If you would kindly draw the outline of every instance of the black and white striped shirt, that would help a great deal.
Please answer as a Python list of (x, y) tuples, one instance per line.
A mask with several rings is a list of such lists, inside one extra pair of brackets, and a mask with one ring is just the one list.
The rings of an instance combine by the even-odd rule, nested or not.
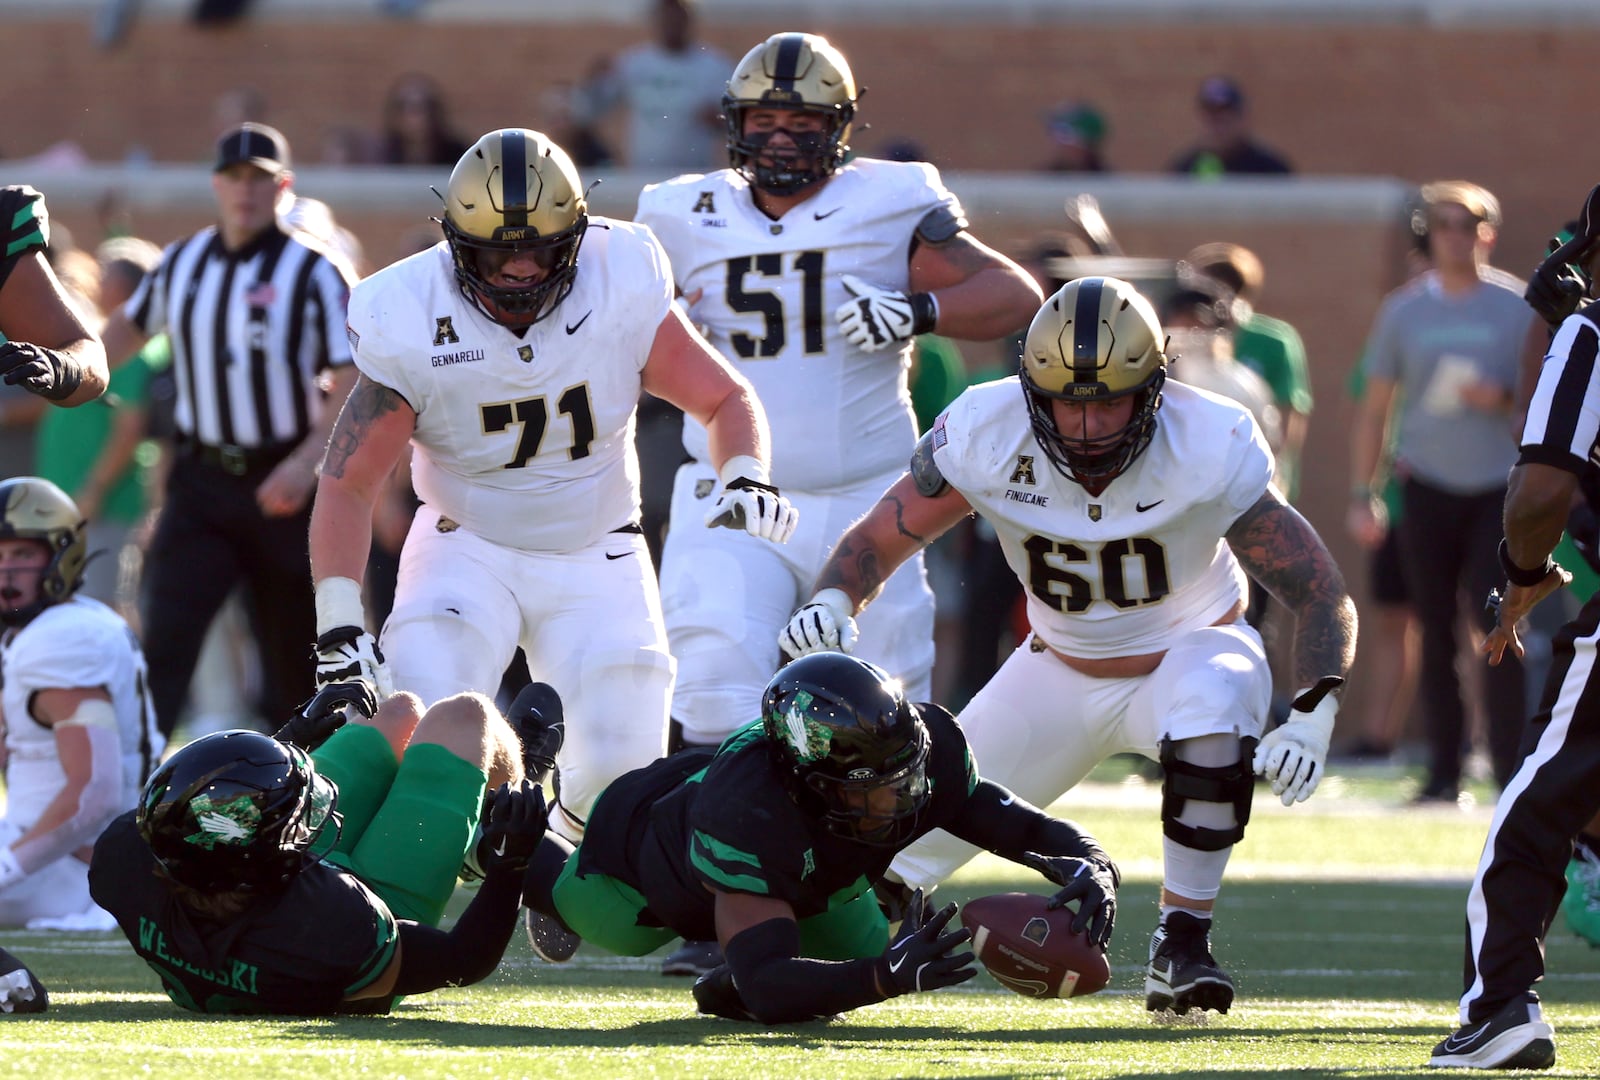
[(171, 340), (176, 389), (175, 420), (179, 433), (203, 445), (269, 448), (301, 442), (322, 405), (317, 375), (353, 362), (345, 328), (348, 297), (354, 279), (341, 260), (305, 234), (287, 234), (275, 225), (237, 251), (227, 251), (215, 226), (168, 246), (156, 272), (149, 274), (122, 311), (147, 336), (166, 330)]
[(1524, 427), (1519, 463), (1530, 462), (1554, 466), (1582, 476), (1587, 466), (1600, 466), (1600, 371), (1596, 362), (1600, 349), (1600, 303), (1592, 304), (1564, 320), (1554, 337), (1543, 363)]

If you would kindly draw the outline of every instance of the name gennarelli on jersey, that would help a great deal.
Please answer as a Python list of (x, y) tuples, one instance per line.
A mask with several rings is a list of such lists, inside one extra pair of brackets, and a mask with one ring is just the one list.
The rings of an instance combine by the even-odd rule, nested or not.
[(1005, 493), (1005, 498), (1010, 501), (1014, 501), (1027, 504), (1042, 506), (1048, 506), (1049, 496), (1037, 493), (1008, 488)]
[(481, 349), (475, 349), (431, 356), (431, 365), (435, 368), (479, 361), (485, 359), (485, 352)]

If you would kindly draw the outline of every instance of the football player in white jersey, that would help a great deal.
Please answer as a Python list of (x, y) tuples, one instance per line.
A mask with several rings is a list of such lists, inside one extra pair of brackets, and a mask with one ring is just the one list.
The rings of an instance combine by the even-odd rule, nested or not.
[(0, 926), (103, 931), (115, 922), (91, 900), (87, 884), (88, 856), (95, 839), (115, 816), (133, 808), (141, 787), (164, 747), (147, 691), (144, 657), (133, 633), (123, 618), (96, 600), (76, 595), (88, 558), (86, 523), (73, 502), (57, 485), (38, 477), (16, 477), (0, 483), (0, 706), (3, 710), (6, 806), (0, 825)]
[[(780, 662), (773, 637), (804, 597), (837, 534), (869, 508), (906, 462), (917, 437), (907, 381), (914, 335), (929, 331), (968, 340), (999, 338), (1023, 328), (1040, 301), (1039, 289), (1025, 270), (971, 235), (959, 203), (932, 165), (847, 157), (858, 93), (844, 54), (817, 34), (779, 33), (751, 49), (735, 68), (723, 99), (731, 167), (705, 175), (689, 174), (643, 189), (636, 217), (659, 237), (697, 325), (754, 386), (773, 426), (773, 479), (801, 511), (802, 525), (786, 547), (726, 543), (729, 537), (697, 529), (672, 528), (663, 547), (662, 592), (671, 650), (680, 667), (673, 705), (674, 729), (686, 745), (716, 744), (758, 712), (761, 692)], [(933, 660), (933, 599), (918, 555), (889, 583), (879, 606), (861, 624), (860, 655), (901, 677), (911, 698), (927, 697)], [(701, 515), (717, 489), (705, 431), (692, 421), (685, 424), (684, 447), (692, 460), (676, 473), (671, 511), (675, 524)], [(675, 969), (681, 974), (706, 968), (707, 962)]]
[[(784, 628), (780, 645), (792, 655), (851, 646), (853, 614), (872, 601), (888, 573), (968, 513), (979, 512), (994, 526), (1008, 562), (1025, 588), (1032, 633), (959, 716), (981, 769), (1036, 806), (1048, 806), (1110, 754), (1138, 752), (1163, 764), (1164, 881), (1146, 980), (1148, 1009), (1229, 1009), (1234, 985), (1210, 952), (1208, 933), (1225, 866), (1248, 821), (1255, 772), (1263, 773), (1286, 805), (1309, 798), (1322, 778), (1341, 683), (1354, 655), (1356, 614), (1340, 573), (1316, 532), (1269, 484), (1274, 462), (1256, 422), (1238, 403), (1167, 379), (1162, 331), (1152, 307), (1129, 283), (1108, 277), (1068, 282), (1046, 301), (1028, 329), (1019, 376), (971, 387), (958, 398), (918, 444), (910, 466), (869, 515), (842, 536), (817, 583), (818, 593)], [(1299, 691), (1286, 724), (1264, 734), (1272, 680), (1259, 635), (1242, 618), (1247, 573), (1298, 619), (1293, 672)], [(975, 852), (946, 834), (932, 834), (898, 856), (891, 872), (908, 886), (933, 887)]]
[[(739, 529), (742, 544), (785, 541), (796, 512), (769, 482), (766, 423), (751, 387), (699, 336), (674, 304), (668, 260), (646, 227), (588, 215), (581, 181), (567, 154), (544, 134), (506, 128), (484, 135), (457, 163), (445, 195), (444, 242), (365, 278), (351, 293), (349, 333), (360, 377), (333, 431), (319, 484), (310, 535), (319, 635), (319, 684), (362, 677), (384, 696), (390, 683), (431, 703), (467, 689), (493, 695), (519, 644), (536, 679), (553, 685), (566, 705), (567, 729), (559, 770), (557, 829), (576, 839), (592, 799), (612, 778), (662, 756), (673, 677), (653, 568), (641, 531), (633, 414), (642, 387), (707, 425), (720, 492), (702, 520)], [(382, 631), (381, 650), (366, 629), (359, 584), (369, 551), (373, 500), (409, 442), (419, 509), (404, 545), (394, 607)]]

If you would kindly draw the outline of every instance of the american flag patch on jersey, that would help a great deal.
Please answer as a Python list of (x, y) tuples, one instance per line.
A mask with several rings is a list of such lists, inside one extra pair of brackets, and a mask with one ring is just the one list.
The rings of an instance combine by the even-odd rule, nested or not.
[(245, 296), (247, 303), (254, 307), (268, 307), (275, 301), (277, 294), (276, 287), (269, 281), (256, 283), (246, 291)]
[(931, 444), (933, 449), (937, 450), (947, 445), (948, 439), (946, 428), (946, 414), (942, 413), (936, 419), (931, 429)]

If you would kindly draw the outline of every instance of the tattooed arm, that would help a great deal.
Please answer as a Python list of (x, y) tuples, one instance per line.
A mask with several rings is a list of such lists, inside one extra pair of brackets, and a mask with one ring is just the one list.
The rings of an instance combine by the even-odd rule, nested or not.
[(416, 414), (400, 394), (362, 375), (357, 381), (335, 423), (322, 466), (310, 524), (310, 551), (314, 582), (333, 577), (362, 581), (371, 544), (373, 507), (384, 482), (403, 453), (415, 427)]
[(904, 474), (863, 518), (850, 527), (837, 543), (817, 579), (816, 591), (834, 587), (847, 593), (858, 610), (870, 602), (896, 568), (972, 511), (962, 494), (947, 486), (933, 498), (920, 494), (912, 474)]
[(1345, 675), (1354, 659), (1357, 624), (1356, 610), (1340, 572), (1318, 534), (1298, 512), (1283, 502), (1275, 490), (1270, 490), (1231, 526), (1225, 538), (1247, 573), (1296, 617), (1296, 633), (1293, 660), (1295, 686), (1306, 687), (1325, 675)]

